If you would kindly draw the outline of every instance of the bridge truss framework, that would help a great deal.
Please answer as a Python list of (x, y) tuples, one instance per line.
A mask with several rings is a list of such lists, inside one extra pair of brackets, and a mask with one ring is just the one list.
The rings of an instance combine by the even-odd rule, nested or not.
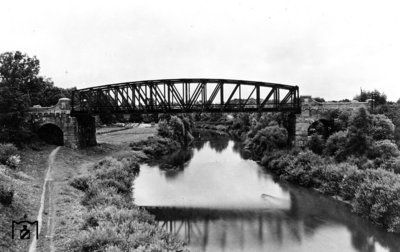
[(72, 93), (72, 113), (88, 113), (92, 114), (111, 113), (127, 113), (131, 114), (154, 113), (180, 113), (203, 112), (287, 112), (300, 113), (301, 111), (298, 86), (285, 85), (273, 83), (237, 80), (219, 79), (166, 79), (162, 80), (151, 80), (130, 82), (106, 85), (77, 90)]

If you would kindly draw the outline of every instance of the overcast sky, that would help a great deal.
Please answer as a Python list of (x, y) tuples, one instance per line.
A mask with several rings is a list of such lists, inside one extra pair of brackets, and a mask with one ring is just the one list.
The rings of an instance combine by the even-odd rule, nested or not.
[(82, 88), (104, 84), (129, 81), (168, 78), (225, 78), (272, 82), (299, 85), (301, 95), (307, 94), (332, 99), (352, 98), (362, 88), (368, 90), (377, 89), (387, 95), (390, 100), (396, 101), (400, 96), (400, 31), (400, 5), (393, 1), (295, 1), (240, 1), (230, 0), (198, 1), (152, 0), (134, 1), (13, 1), (1, 2), (1, 19), (0, 52), (20, 50), (31, 56), (37, 56), (41, 63), (41, 74), (51, 78), (57, 86)]

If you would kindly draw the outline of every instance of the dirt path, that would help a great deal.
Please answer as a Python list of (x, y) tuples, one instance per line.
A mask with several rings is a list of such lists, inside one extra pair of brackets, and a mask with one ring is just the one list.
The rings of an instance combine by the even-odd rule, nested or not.
[[(42, 229), (43, 215), (43, 214), (45, 206), (45, 202), (46, 192), (47, 191), (51, 192), (51, 190), (45, 190), (48, 186), (48, 184), (51, 179), (51, 172), (55, 157), (60, 148), (61, 147), (56, 147), (50, 154), (48, 160), (48, 166), (47, 171), (43, 185), (43, 188), (40, 202), (40, 206), (37, 219), (38, 223), (38, 227), (39, 233), (39, 235)], [(29, 248), (29, 252), (35, 252), (37, 248), (37, 240), (35, 235), (32, 241), (32, 242)], [(49, 197), (51, 200), (51, 195)], [(54, 234), (54, 229), (53, 232)]]

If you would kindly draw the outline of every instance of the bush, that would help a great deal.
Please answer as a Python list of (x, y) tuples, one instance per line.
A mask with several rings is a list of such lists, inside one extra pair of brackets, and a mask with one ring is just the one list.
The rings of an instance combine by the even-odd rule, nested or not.
[(4, 144), (0, 143), (0, 163), (5, 164), (6, 164), (7, 160), (12, 156), (17, 154), (18, 149), (13, 144), (9, 143)]
[(269, 126), (258, 131), (253, 138), (247, 139), (245, 143), (245, 148), (252, 151), (255, 158), (259, 158), (263, 157), (266, 152), (270, 152), (274, 150), (281, 149), (287, 147), (288, 133), (286, 129), (278, 126)]
[(14, 169), (20, 164), (21, 160), (19, 155), (12, 155), (7, 159), (6, 163), (10, 168), (14, 168)]
[(119, 208), (115, 206), (99, 206), (92, 209), (83, 217), (84, 221), (80, 235), (73, 240), (70, 246), (70, 250), (75, 251), (108, 251), (104, 249), (112, 247), (116, 252), (115, 248), (124, 251), (138, 250), (149, 251), (149, 248), (155, 249), (153, 251), (167, 251), (169, 247), (175, 250), (182, 250), (184, 244), (179, 241), (172, 235), (168, 234), (157, 227), (154, 220), (154, 217), (144, 210), (137, 208)]
[(400, 153), (396, 144), (393, 143), (389, 140), (381, 140), (373, 143), (371, 148), (369, 151), (369, 157), (372, 158), (379, 158), (383, 160), (387, 160), (393, 157), (399, 157)]
[(162, 137), (172, 137), (172, 130), (170, 129), (166, 120), (161, 120), (160, 122), (159, 120), (158, 127), (158, 135)]
[(326, 144), (325, 154), (329, 156), (333, 156), (337, 161), (344, 161), (347, 156), (350, 153), (346, 153), (346, 147), (348, 139), (348, 133), (345, 131), (340, 131), (333, 134), (327, 139)]
[(3, 185), (5, 184), (0, 184), (0, 203), (4, 205), (11, 205), (13, 200), (14, 192), (13, 188), (11, 186)]
[(130, 189), (129, 185), (127, 185), (123, 183), (113, 179), (104, 179), (99, 182), (101, 186), (107, 187), (114, 188), (117, 190), (117, 193), (125, 194), (129, 193), (131, 189)]
[(69, 184), (73, 187), (79, 190), (83, 191), (87, 191), (91, 183), (93, 182), (94, 178), (91, 176), (82, 176), (80, 177), (74, 178)]
[(321, 135), (317, 134), (313, 134), (308, 141), (307, 145), (309, 149), (315, 153), (320, 155), (323, 153), (325, 146), (325, 142)]
[(372, 115), (372, 122), (373, 126), (371, 129), (371, 134), (375, 141), (376, 140), (381, 140), (390, 139), (390, 140), (394, 139), (395, 126), (391, 120), (386, 116), (382, 114), (378, 114), (376, 115)]
[(81, 204), (86, 206), (91, 209), (97, 207), (108, 205), (112, 205), (118, 208), (130, 208), (130, 203), (125, 199), (123, 195), (117, 193), (117, 189), (110, 187), (103, 187), (105, 186), (97, 183), (94, 183), (86, 192), (81, 202)]
[(131, 143), (130, 146), (133, 150), (139, 151), (143, 151), (145, 154), (150, 156), (157, 157), (168, 154), (181, 148), (182, 145), (176, 141), (171, 139), (172, 138), (163, 138), (159, 136), (152, 136), (154, 137), (149, 137), (146, 141), (142, 141), (135, 143)]
[(366, 170), (366, 178), (361, 184), (356, 192), (355, 196), (352, 203), (353, 211), (369, 219), (376, 224), (383, 225), (389, 232), (400, 232), (400, 176), (394, 174), (381, 169), (376, 170)]
[(388, 171), (394, 172), (396, 174), (400, 174), (400, 158), (390, 158), (390, 159), (385, 161), (380, 167)]
[(303, 186), (308, 187), (312, 186), (318, 182), (314, 180), (315, 167), (318, 167), (324, 163), (324, 160), (318, 155), (310, 151), (304, 151), (306, 152), (301, 152), (297, 155), (291, 155), (283, 156), (280, 160), (278, 165), (283, 167), (276, 167), (280, 169), (284, 168), (281, 172), (280, 177), (285, 180), (293, 182)]
[(343, 180), (346, 175), (352, 173), (350, 172), (357, 168), (349, 164), (345, 163), (340, 163), (338, 164), (330, 164), (322, 166), (319, 166), (319, 176), (317, 177), (321, 180), (320, 188), (322, 192), (328, 195), (340, 195), (341, 193)]
[(346, 173), (343, 178), (342, 182), (340, 186), (340, 191), (339, 195), (345, 200), (352, 200), (355, 196), (356, 192), (360, 186), (363, 182), (366, 176), (365, 172), (361, 170), (358, 170), (356, 166), (350, 164)]

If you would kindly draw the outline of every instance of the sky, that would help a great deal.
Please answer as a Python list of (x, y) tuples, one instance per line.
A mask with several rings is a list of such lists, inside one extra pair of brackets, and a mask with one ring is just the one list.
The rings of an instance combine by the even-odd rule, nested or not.
[(0, 53), (17, 50), (38, 58), (41, 65), (40, 75), (51, 78), (57, 86), (82, 88), (112, 83), (169, 78), (222, 78), (272, 82), (300, 86), (300, 95), (311, 95), (315, 97), (323, 97), (327, 100), (352, 99), (361, 90), (378, 90), (386, 94), (389, 100), (396, 101), (400, 98), (399, 75), (400, 67), (400, 1), (344, 1), (298, 0), (262, 1), (248, 0), (244, 1), (230, 0), (182, 0), (78, 1), (17, 1), (1, 1), (1, 16)]

